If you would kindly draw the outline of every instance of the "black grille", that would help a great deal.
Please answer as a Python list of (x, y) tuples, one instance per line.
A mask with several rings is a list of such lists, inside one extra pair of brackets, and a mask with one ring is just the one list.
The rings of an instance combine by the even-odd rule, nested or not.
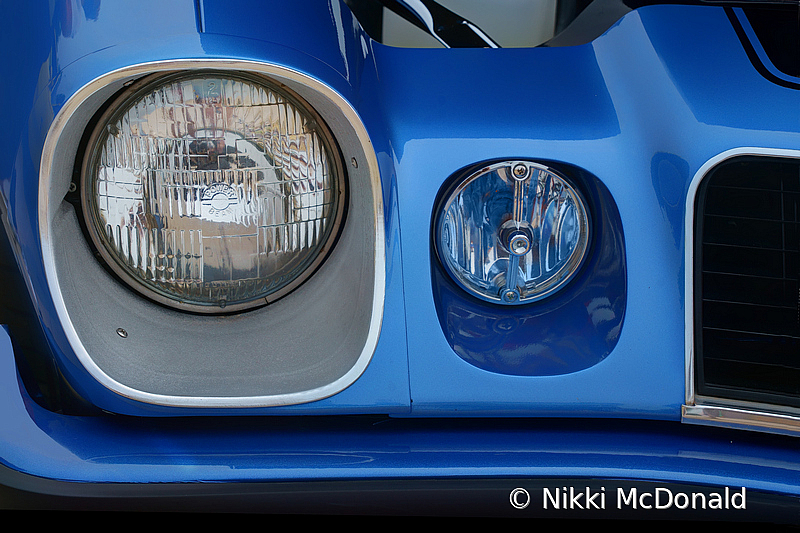
[(797, 287), (800, 274), (800, 161), (791, 159), (744, 157), (725, 161), (710, 172), (698, 191), (696, 207), (695, 322), (697, 392), (701, 395), (800, 407), (800, 294)]

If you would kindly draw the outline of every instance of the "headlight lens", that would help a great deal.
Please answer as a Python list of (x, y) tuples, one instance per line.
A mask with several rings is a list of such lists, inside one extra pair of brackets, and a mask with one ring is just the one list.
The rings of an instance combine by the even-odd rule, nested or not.
[(258, 76), (209, 72), (176, 74), (143, 80), (130, 88), (102, 116), (88, 146), (83, 172), (82, 200), (88, 230), (99, 252), (122, 279), (146, 296), (170, 306), (186, 310), (209, 313), (236, 311), (262, 305), (285, 295), (310, 276), (329, 251), (343, 218), (345, 182), (338, 149), (324, 122), (313, 109), (287, 89)]
[(435, 227), (436, 245), (441, 262), (454, 279), (468, 292), (484, 300), (505, 304), (517, 304), (537, 301), (552, 294), (567, 283), (578, 271), (587, 252), (590, 234), (589, 214), (582, 197), (566, 178), (544, 165), (526, 161), (507, 161), (482, 168), (457, 184), (445, 199)]

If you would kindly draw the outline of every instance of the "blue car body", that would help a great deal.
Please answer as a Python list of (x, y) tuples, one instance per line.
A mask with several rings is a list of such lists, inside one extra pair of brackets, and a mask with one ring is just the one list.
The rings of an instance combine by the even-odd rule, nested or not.
[[(0, 481), (5, 487), (0, 505), (38, 508), (91, 507), (115, 497), (119, 508), (203, 508), (212, 496), (222, 509), (330, 512), (425, 512), (570, 516), (585, 509), (597, 516), (663, 516), (800, 521), (800, 446), (784, 425), (737, 422), (694, 410), (693, 308), (694, 198), (703, 176), (718, 164), (741, 156), (800, 160), (800, 80), (775, 68), (764, 49), (746, 50), (741, 33), (758, 43), (741, 8), (712, 5), (649, 5), (630, 11), (596, 39), (576, 46), (505, 49), (411, 49), (383, 45), (366, 34), (347, 6), (338, 0), (281, 2), (194, 0), (134, 3), (62, 0), (3, 7), (2, 32), (4, 70), (0, 185), (4, 226), (36, 320), (29, 325), (49, 348), (43, 362), (25, 357), (13, 327), (0, 331)], [(41, 217), (43, 161), (52, 161), (50, 140), (81, 91), (114, 73), (225, 67), (226, 63), (286, 69), (327, 87), (352, 109), (368, 138), (379, 191), (376, 302), (377, 331), (361, 375), (338, 393), (291, 405), (169, 405), (124, 395), (99, 382), (76, 352), (50, 284)], [(572, 173), (585, 189), (595, 221), (591, 259), (581, 275), (562, 291), (543, 302), (507, 308), (478, 301), (461, 290), (442, 269), (433, 249), (432, 225), (446, 187), (475, 166), (513, 158), (541, 162)], [(748, 491), (749, 510), (650, 509), (617, 503), (618, 489), (629, 495), (631, 487), (655, 497), (657, 486), (672, 493)], [(24, 373), (39, 361), (80, 408), (53, 408)], [(556, 489), (607, 493), (605, 508), (593, 508), (582, 500), (553, 509)], [(518, 486), (532, 494), (529, 507), (515, 510), (508, 493)], [(424, 503), (407, 496), (415, 490), (432, 491)], [(341, 496), (350, 489), (365, 495), (358, 503)], [(309, 504), (308, 491), (326, 495)]]

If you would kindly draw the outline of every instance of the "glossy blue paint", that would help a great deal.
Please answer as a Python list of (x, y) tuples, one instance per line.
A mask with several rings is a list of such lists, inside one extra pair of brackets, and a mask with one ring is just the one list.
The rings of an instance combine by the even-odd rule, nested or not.
[[(455, 416), (488, 413), (509, 416), (615, 416), (678, 419), (684, 398), (684, 349), (683, 242), (684, 198), (691, 178), (705, 161), (734, 146), (756, 146), (797, 147), (797, 92), (770, 84), (751, 67), (722, 8), (651, 6), (630, 13), (592, 44), (562, 49), (498, 50), (403, 50), (376, 46), (376, 59), (381, 79), (387, 82), (384, 97), (396, 163), (404, 263), (404, 287), (413, 312), (407, 316), (413, 414)], [(628, 299), (625, 322), (615, 349), (594, 367), (562, 376), (501, 376), (467, 365), (452, 349), (440, 326), (436, 305), (427, 293), (431, 276), (429, 220), (443, 179), (469, 164), (498, 158), (568, 161), (598, 177), (618, 205), (625, 236)], [(767, 94), (758, 108), (744, 105), (745, 94)], [(577, 82), (571, 76), (576, 72), (587, 73)]]
[[(626, 272), (624, 233), (613, 199), (599, 180), (580, 169), (552, 161), (540, 161), (569, 178), (587, 200), (592, 223), (591, 227), (592, 243), (587, 259), (575, 279), (554, 295), (542, 301), (511, 308), (482, 301), (469, 295), (454, 282), (435, 253), (431, 254), (433, 293), (438, 319), (450, 346), (462, 359), (479, 368), (495, 373), (519, 376), (553, 376), (580, 371), (598, 363), (611, 353), (620, 336), (626, 305)], [(474, 167), (453, 176), (443, 191), (475, 171)], [(441, 193), (436, 206), (442, 206)], [(433, 225), (439, 213), (433, 212)]]
[(26, 474), (63, 481), (105, 483), (171, 483), (348, 479), (377, 479), (486, 477), (586, 477), (719, 484), (800, 495), (800, 454), (793, 439), (672, 424), (641, 422), (508, 420), (432, 421), (386, 419), (373, 417), (223, 418), (146, 419), (120, 416), (68, 416), (46, 411), (30, 399), (18, 382), (10, 341), (4, 329), (0, 328), (0, 451), (0, 463)]
[[(162, 4), (151, 0), (129, 4), (67, 1), (21, 6), (19, 16), (0, 18), (3, 69), (16, 73), (16, 82), (0, 88), (1, 101), (16, 102), (1, 113), (0, 178), (5, 221), (59, 367), (79, 394), (124, 412), (146, 415), (185, 415), (197, 412), (151, 408), (111, 394), (92, 380), (76, 359), (59, 324), (46, 286), (36, 224), (38, 173), (43, 141), (58, 110), (81, 86), (114, 69), (147, 61), (181, 58), (238, 58), (286, 65), (328, 83), (356, 108), (368, 129), (380, 164), (385, 209), (387, 289), (382, 334), (372, 362), (359, 381), (338, 395), (306, 405), (250, 411), (246, 414), (390, 414), (398, 416), (562, 417), (574, 420), (420, 420), (354, 417), (220, 417), (155, 419), (124, 416), (67, 416), (41, 409), (20, 385), (8, 336), (0, 331), (0, 461), (8, 467), (40, 477), (81, 482), (164, 482), (485, 476), (577, 476), (715, 483), (800, 495), (800, 456), (794, 439), (678, 425), (684, 396), (684, 204), (690, 179), (707, 160), (735, 146), (800, 147), (800, 93), (764, 80), (751, 66), (722, 8), (671, 5), (642, 8), (629, 14), (593, 43), (577, 47), (500, 50), (417, 50), (389, 48), (369, 40), (339, 1), (325, 2), (275, 3), (270, 14), (284, 25), (277, 31), (256, 17), (228, 17), (242, 12), (216, 0), (204, 2), (205, 32), (199, 32), (193, 0), (172, 5), (169, 17), (152, 16)], [(582, 277), (587, 292), (493, 315), (450, 285), (432, 261), (430, 231), (437, 195), (448, 176), (473, 164), (502, 158), (519, 158), (572, 164), (597, 178), (592, 199), (610, 229), (596, 257), (597, 278)], [(468, 364), (493, 351), (506, 371), (512, 356), (530, 357), (549, 330), (562, 338), (582, 335), (566, 358), (574, 371), (563, 375), (518, 375)], [(513, 351), (497, 347), (497, 327), (450, 325), (465, 313), (475, 320), (516, 325)], [(466, 327), (470, 332), (469, 347), (454, 339)], [(224, 409), (211, 414), (240, 415), (244, 412)], [(757, 93), (762, 106), (748, 105)], [(586, 353), (591, 365), (575, 362)]]
[[(210, 33), (197, 34), (195, 26), (189, 24), (189, 13), (185, 13), (186, 25), (177, 27), (175, 33), (166, 32), (158, 24), (146, 31), (162, 34), (143, 42), (127, 40), (129, 35), (106, 32), (93, 37), (86, 25), (78, 25), (86, 31), (73, 30), (69, 38), (93, 42), (97, 50), (74, 61), (61, 70), (52, 82), (35, 91), (39, 96), (33, 107), (29, 121), (42, 126), (22, 137), (33, 146), (24, 147), (25, 155), (14, 175), (25, 176), (25, 181), (12, 179), (8, 203), (11, 223), (22, 244), (22, 259), (36, 295), (43, 322), (55, 351), (59, 367), (79, 394), (93, 402), (118, 412), (161, 416), (174, 414), (176, 410), (141, 404), (111, 393), (94, 381), (76, 358), (64, 335), (49, 297), (40, 255), (37, 249), (38, 234), (35, 217), (28, 209), (37, 203), (37, 184), (39, 160), (49, 124), (64, 102), (81, 87), (95, 78), (115, 69), (148, 61), (202, 57), (251, 59), (284, 65), (326, 82), (351, 102), (357, 100), (354, 86), (347, 80), (359, 78), (346, 69), (356, 69), (356, 62), (338, 64), (339, 72), (307, 52), (312, 49), (324, 50), (344, 37), (333, 32), (323, 34), (303, 52), (277, 44), (269, 44), (251, 39)], [(312, 404), (269, 409), (265, 412), (302, 414), (328, 412), (345, 414), (355, 412), (407, 413), (410, 405), (405, 342), (405, 313), (399, 266), (400, 257), (398, 220), (396, 201), (392, 199), (394, 185), (388, 178), (384, 185), (384, 212), (387, 258), (387, 284), (384, 305), (384, 332), (370, 366), (356, 383), (338, 395)], [(133, 20), (141, 7), (114, 5), (108, 8), (110, 20)], [(58, 56), (61, 48), (73, 44), (58, 35), (53, 46)], [(240, 410), (217, 410), (216, 414), (238, 414)], [(286, 21), (292, 17), (288, 14), (280, 15), (276, 6), (275, 15)], [(352, 19), (350, 23), (348, 42), (354, 40)], [(298, 15), (291, 7), (283, 5), (282, 9)], [(384, 166), (384, 174), (389, 177), (393, 174)], [(191, 410), (183, 410), (183, 414), (197, 414)], [(366, 54), (359, 44), (358, 53)]]
[[(27, 120), (12, 117), (9, 128), (23, 131), (11, 173), (0, 177), (13, 233), (60, 367), (80, 395), (121, 412), (165, 415), (177, 411), (141, 405), (108, 392), (91, 379), (75, 357), (60, 328), (47, 293), (31, 208), (37, 201), (36, 178), (44, 136), (57, 110), (80, 86), (113, 69), (152, 60), (199, 57), (240, 58), (286, 65), (328, 83), (356, 107), (368, 129), (381, 165), (388, 251), (386, 313), (375, 359), (361, 380), (337, 396), (312, 404), (258, 411), (282, 413), (392, 412), (425, 415), (500, 415), (650, 417), (678, 420), (684, 395), (682, 201), (691, 176), (707, 159), (731, 147), (747, 145), (796, 146), (798, 120), (786, 112), (798, 98), (793, 91), (774, 86), (754, 72), (741, 48), (722, 9), (685, 6), (653, 6), (632, 12), (593, 43), (569, 48), (436, 50), (397, 49), (374, 43), (357, 28), (348, 10), (337, 3), (309, 2), (301, 17), (293, 6), (275, 5), (271, 14), (285, 24), (269, 32), (258, 22), (227, 17), (228, 3), (204, 3), (204, 33), (198, 33), (193, 2), (187, 2), (175, 15), (177, 22), (169, 31), (160, 20), (141, 20), (141, 29), (104, 30), (135, 19), (143, 6), (102, 5), (90, 13), (73, 9), (70, 31), (49, 32), (46, 19), (31, 27), (34, 38), (19, 36), (20, 42), (49, 43), (47, 48), (20, 51), (26, 57), (50, 52), (44, 76), (25, 75), (28, 85), (17, 90), (40, 95), (29, 106)], [(432, 287), (430, 225), (436, 197), (448, 175), (478, 162), (509, 157), (569, 163), (595, 175), (611, 195), (602, 204), (617, 204), (626, 242), (616, 244), (618, 273), (627, 266), (627, 279), (614, 278), (613, 295), (630, 294), (625, 311), (618, 297), (598, 306), (581, 302), (583, 310), (611, 311), (617, 322), (604, 324), (614, 339), (585, 343), (568, 365), (569, 375), (501, 375), (464, 364), (462, 357), (476, 361), (491, 338), (474, 338), (474, 348), (455, 349), (452, 331), (443, 334), (437, 305), (469, 310), (470, 302), (453, 292), (436, 301)], [(564, 320), (563, 309), (550, 302), (515, 311), (511, 321), (524, 324), (501, 373), (509, 374), (510, 359), (535, 353), (543, 335)], [(719, 104), (755, 91), (763, 92), (774, 105), (756, 109)], [(603, 338), (596, 325), (585, 329), (577, 324), (562, 331), (561, 337), (593, 330), (597, 339)], [(733, 72), (737, 83), (712, 84)], [(681, 40), (671, 39), (679, 28), (689, 36)], [(554, 369), (521, 373), (555, 374)], [(31, 19), (43, 16), (31, 8)], [(626, 312), (625, 328), (617, 327)]]
[[(204, 33), (233, 36), (273, 43), (307, 53), (343, 75), (352, 86), (357, 86), (364, 67), (365, 55), (362, 43), (366, 43), (366, 37), (348, 8), (339, 2), (323, 2), (312, 0), (294, 0), (290, 6), (268, 5), (258, 0), (203, 0)], [(309, 36), (313, 36), (313, 40), (324, 45), (310, 45)]]

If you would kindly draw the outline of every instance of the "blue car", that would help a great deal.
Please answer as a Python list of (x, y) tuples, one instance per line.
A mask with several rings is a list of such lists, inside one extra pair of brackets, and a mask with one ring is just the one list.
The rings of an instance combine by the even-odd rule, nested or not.
[(2, 7), (2, 60), (7, 79), (0, 89), (2, 223), (0, 320), (0, 509), (203, 510), (341, 514), (409, 514), (800, 522), (800, 7), (796, 1), (506, 0), (491, 3), (466, 0), (184, 0), (154, 1), (55, 0)]

